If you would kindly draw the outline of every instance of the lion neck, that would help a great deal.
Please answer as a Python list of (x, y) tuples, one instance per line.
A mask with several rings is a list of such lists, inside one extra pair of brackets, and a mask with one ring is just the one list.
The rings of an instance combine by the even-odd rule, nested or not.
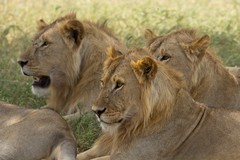
[[(121, 149), (126, 149), (121, 154), (125, 155), (125, 151), (127, 156), (132, 155), (134, 158), (134, 153), (140, 154), (144, 157), (146, 156), (145, 154), (153, 151), (152, 147), (157, 152), (153, 153), (156, 154), (155, 157), (159, 157), (160, 154), (162, 158), (163, 157), (167, 157), (173, 155), (184, 143), (194, 132), (201, 123), (204, 118), (206, 107), (194, 101), (191, 97), (185, 90), (181, 89), (178, 93), (176, 102), (173, 107), (173, 111), (171, 115), (167, 120), (159, 122), (153, 126), (148, 126), (150, 127), (145, 129), (148, 131), (143, 134), (137, 135), (131, 140), (126, 142), (126, 141), (121, 144), (123, 146), (117, 145), (119, 153)], [(132, 153), (128, 153), (128, 149), (130, 152)], [(131, 159), (130, 157), (126, 159)], [(115, 154), (117, 153), (115, 150)], [(136, 155), (140, 157), (142, 156)], [(141, 147), (146, 146), (143, 148)], [(153, 156), (155, 155), (150, 155)]]
[(198, 66), (197, 65), (192, 78), (193, 80), (193, 85), (191, 88), (190, 92), (193, 98), (197, 101), (207, 104), (208, 106), (225, 107), (235, 108), (239, 108), (240, 102), (240, 89), (239, 84), (235, 77), (231, 74), (229, 72), (222, 64), (219, 60), (216, 59), (208, 53), (206, 53), (206, 54), (202, 59)]
[[(177, 100), (174, 106), (173, 112), (170, 118), (166, 122), (163, 126), (163, 127), (159, 129), (158, 135), (160, 135), (163, 148), (166, 152), (166, 154), (170, 151), (172, 152), (179, 148), (195, 130), (203, 119), (203, 118), (206, 108), (204, 105), (194, 101), (188, 92), (183, 89), (182, 89), (178, 92), (177, 96)], [(170, 142), (168, 138), (165, 137), (171, 137), (171, 141)]]

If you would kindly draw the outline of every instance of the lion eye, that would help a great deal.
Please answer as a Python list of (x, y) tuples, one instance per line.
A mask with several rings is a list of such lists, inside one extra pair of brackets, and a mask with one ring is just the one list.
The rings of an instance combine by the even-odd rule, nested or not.
[(172, 57), (168, 55), (160, 55), (156, 57), (158, 58), (157, 59), (160, 61), (167, 61)]
[(47, 41), (43, 41), (40, 46), (40, 47), (44, 47), (48, 45)]
[(117, 90), (122, 88), (124, 84), (120, 81), (116, 81), (115, 85), (114, 90)]

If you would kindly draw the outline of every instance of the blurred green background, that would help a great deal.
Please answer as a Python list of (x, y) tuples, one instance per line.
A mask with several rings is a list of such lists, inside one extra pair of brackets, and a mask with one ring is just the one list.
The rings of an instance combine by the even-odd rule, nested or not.
[[(32, 37), (36, 30), (36, 20), (43, 18), (46, 22), (50, 22), (58, 17), (70, 12), (75, 12), (79, 20), (103, 21), (108, 19), (108, 25), (116, 34), (120, 38), (130, 47), (144, 46), (143, 32), (146, 27), (158, 34), (163, 34), (177, 28), (188, 27), (197, 29), (200, 34), (209, 34), (212, 40), (211, 46), (215, 49), (226, 65), (231, 66), (240, 65), (240, 0), (176, 0), (143, 0), (139, 1), (131, 0), (75, 0), (77, 1), (57, 0), (52, 1), (48, 0), (31, 1), (33, 0), (0, 0), (0, 6), (1, 15), (0, 18), (0, 100), (26, 107), (35, 108), (42, 106), (46, 103), (45, 99), (34, 96), (31, 92), (31, 88), (32, 78), (21, 76), (20, 68), (16, 63), (18, 55), (25, 50), (30, 43)], [(90, 147), (94, 140), (98, 136), (99, 130), (98, 124), (90, 114), (85, 114), (78, 120), (70, 123), (78, 140), (80, 152)]]

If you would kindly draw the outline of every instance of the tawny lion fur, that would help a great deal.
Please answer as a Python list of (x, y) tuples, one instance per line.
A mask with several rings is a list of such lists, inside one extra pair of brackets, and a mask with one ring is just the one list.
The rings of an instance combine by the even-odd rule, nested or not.
[(240, 84), (240, 67), (234, 66), (236, 67), (225, 67), (230, 71), (228, 72), (232, 73), (238, 80)]
[(187, 82), (187, 88), (193, 98), (197, 101), (206, 104), (211, 107), (224, 107), (229, 108), (240, 109), (240, 87), (239, 74), (240, 76), (239, 68), (225, 68), (222, 63), (222, 62), (214, 52), (209, 48), (210, 40), (209, 36), (206, 35), (201, 37), (196, 37), (196, 30), (186, 29), (182, 29), (173, 31), (166, 35), (162, 36), (156, 36), (152, 31), (148, 30), (145, 31), (145, 37), (148, 41), (148, 47), (156, 58), (177, 70), (183, 73), (184, 77)]
[(43, 20), (38, 21), (38, 31), (33, 39), (32, 45), (23, 53), (19, 57), (19, 62), (22, 66), (22, 70), (25, 75), (35, 77), (50, 76), (50, 85), (46, 88), (33, 87), (33, 92), (38, 95), (48, 95), (47, 107), (51, 108), (58, 112), (64, 111), (66, 113), (72, 113), (76, 111), (75, 106), (80, 102), (81, 106), (83, 106), (83, 110), (90, 110), (92, 101), (96, 96), (100, 89), (99, 84), (100, 76), (102, 72), (102, 64), (106, 53), (106, 49), (110, 46), (114, 46), (124, 52), (126, 48), (112, 33), (104, 24), (101, 25), (92, 23), (87, 21), (78, 21), (75, 14), (70, 14), (59, 18), (50, 24), (46, 24)]
[(77, 145), (74, 137), (68, 125), (65, 121), (60, 115), (53, 111), (48, 109), (28, 109), (22, 108), (9, 104), (0, 101), (0, 160), (39, 160), (43, 159), (54, 160), (75, 160), (77, 152)]
[(103, 130), (103, 134), (96, 142), (92, 148), (78, 155), (78, 160), (84, 160), (96, 158), (96, 160), (107, 160), (111, 159), (118, 160), (144, 160), (148, 159), (155, 160), (204, 160), (224, 160), (229, 159), (236, 160), (240, 158), (240, 113), (236, 111), (209, 108), (202, 104), (194, 101), (186, 90), (181, 74), (173, 70), (168, 66), (158, 61), (146, 51), (141, 49), (137, 49), (127, 54), (121, 55), (113, 50), (110, 50), (109, 56), (106, 60), (101, 84), (102, 89), (92, 108), (96, 114)]

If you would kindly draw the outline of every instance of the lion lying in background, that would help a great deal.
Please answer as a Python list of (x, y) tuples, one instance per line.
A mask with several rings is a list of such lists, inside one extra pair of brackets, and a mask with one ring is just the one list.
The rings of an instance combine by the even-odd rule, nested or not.
[(43, 159), (54, 160), (76, 160), (76, 152), (77, 146), (75, 142), (75, 139), (70, 129), (64, 119), (58, 114), (51, 110), (47, 109), (28, 109), (20, 108), (16, 106), (0, 102), (0, 160), (39, 160)]
[(114, 46), (125, 53), (126, 48), (111, 32), (104, 24), (102, 25), (95, 24), (87, 21), (78, 21), (75, 14), (69, 14), (56, 20), (48, 25), (41, 19), (38, 23), (38, 31), (33, 39), (33, 42), (26, 51), (19, 56), (18, 62), (22, 69), (23, 74), (34, 78), (32, 89), (33, 93), (37, 95), (48, 95), (47, 107), (53, 109), (58, 112), (64, 112), (69, 114), (75, 112), (76, 110), (75, 106), (80, 102), (83, 106), (83, 110), (89, 110), (93, 100), (98, 93), (100, 88), (99, 85), (100, 76), (102, 72), (102, 63), (108, 46)]
[(103, 134), (93, 147), (89, 150), (78, 155), (78, 160), (85, 160), (94, 158), (104, 160), (112, 159), (117, 160), (144, 160), (148, 159), (155, 160), (211, 160), (215, 159), (220, 160), (224, 160), (228, 159), (235, 160), (240, 159), (240, 113), (236, 111), (209, 108), (204, 105), (194, 101), (185, 89), (181, 74), (173, 70), (168, 66), (155, 60), (146, 50), (141, 49), (137, 49), (125, 55), (122, 55), (114, 50), (110, 50), (108, 58), (105, 62), (101, 85), (102, 89), (92, 108), (96, 114), (103, 130)]
[(240, 109), (240, 80), (236, 77), (240, 75), (239, 69), (235, 69), (231, 68), (229, 70), (236, 76), (234, 76), (224, 67), (222, 63), (219, 59), (216, 54), (209, 49), (210, 38), (206, 35), (201, 37), (196, 37), (196, 33), (194, 30), (186, 29), (183, 29), (175, 31), (163, 36), (157, 36), (152, 32), (150, 30), (146, 30), (145, 35), (146, 39), (148, 39), (148, 47), (156, 58), (161, 61), (183, 73), (184, 77), (187, 82), (187, 89), (191, 95), (196, 101), (204, 103), (211, 107), (211, 106), (233, 108)]

